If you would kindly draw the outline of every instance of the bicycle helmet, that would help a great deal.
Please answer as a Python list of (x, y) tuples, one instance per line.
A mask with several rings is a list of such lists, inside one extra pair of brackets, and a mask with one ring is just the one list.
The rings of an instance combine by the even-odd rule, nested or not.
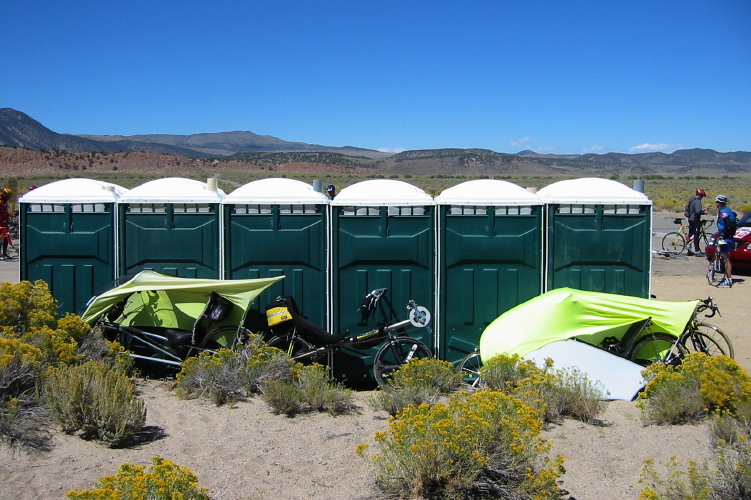
[(706, 197), (706, 193), (705, 190), (701, 189), (697, 189), (696, 194), (698, 196)]
[(718, 195), (715, 199), (715, 201), (721, 203), (725, 204), (729, 201), (728, 200), (727, 196), (723, 195)]
[(333, 185), (329, 185), (326, 187), (326, 191), (329, 192), (331, 192), (335, 190), (335, 186)]
[(5, 188), (1, 191), (0, 192), (0, 196), (9, 199), (11, 198), (13, 193), (11, 189), (9, 188)]

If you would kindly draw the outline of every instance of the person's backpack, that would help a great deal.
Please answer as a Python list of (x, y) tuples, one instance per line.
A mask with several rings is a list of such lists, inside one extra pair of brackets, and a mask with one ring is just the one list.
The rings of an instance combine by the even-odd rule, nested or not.
[(684, 216), (688, 218), (690, 215), (690, 205), (693, 198), (686, 203), (684, 210)]
[(737, 216), (734, 212), (735, 217), (731, 219), (729, 216), (725, 221), (725, 224), (723, 232), (723, 238), (732, 238), (737, 230)]

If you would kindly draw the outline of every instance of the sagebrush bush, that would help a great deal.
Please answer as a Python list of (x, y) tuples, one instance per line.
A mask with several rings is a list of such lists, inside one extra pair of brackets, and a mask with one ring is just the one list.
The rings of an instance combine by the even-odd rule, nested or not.
[(561, 456), (551, 460), (548, 456), (551, 444), (539, 436), (542, 426), (538, 411), (516, 398), (498, 391), (484, 389), (475, 393), (459, 392), (452, 394), (447, 402), (433, 405), (409, 406), (390, 422), (389, 429), (374, 436), (379, 448), (372, 456), (367, 445), (358, 446), (358, 453), (368, 458), (373, 467), (378, 487), (387, 495), (399, 498), (551, 498), (561, 498), (564, 494), (556, 484), (563, 471)]
[(455, 391), (462, 386), (462, 374), (457, 371), (452, 363), (431, 358), (425, 358), (411, 361), (389, 375), (386, 386), (376, 393), (371, 400), (375, 409), (387, 411), (393, 416), (409, 405), (434, 404), (443, 396)]
[(735, 416), (741, 411), (747, 411), (751, 403), (751, 377), (733, 360), (725, 356), (708, 356), (702, 353), (691, 353), (684, 358), (681, 364), (672, 366), (655, 363), (641, 372), (648, 383), (638, 397), (637, 402), (645, 422), (661, 424), (668, 423), (673, 424), (699, 420), (712, 413), (722, 412)]
[(102, 477), (94, 483), (95, 489), (91, 490), (82, 490), (78, 489), (68, 492), (67, 497), (72, 499), (83, 500), (111, 500), (124, 499), (161, 500), (210, 500), (209, 490), (199, 486), (197, 476), (186, 467), (180, 466), (164, 458), (154, 456), (151, 460), (151, 467), (133, 465), (126, 463), (121, 465), (116, 475)]
[(486, 387), (501, 391), (519, 398), (537, 409), (544, 421), (549, 422), (558, 421), (562, 417), (569, 417), (588, 422), (595, 420), (604, 410), (606, 393), (599, 382), (589, 380), (586, 374), (574, 368), (555, 369), (552, 360), (548, 359), (542, 368), (530, 360), (522, 360), (520, 356), (502, 354), (489, 359), (481, 369), (481, 378)]
[(218, 405), (243, 398), (259, 392), (262, 384), (268, 380), (288, 379), (291, 375), (292, 363), (286, 355), (279, 350), (264, 343), (259, 335), (252, 334), (240, 347), (233, 350), (221, 349), (215, 353), (203, 352), (197, 357), (190, 358), (184, 362), (181, 370), (177, 377), (177, 396), (185, 398), (207, 397)]
[(80, 432), (82, 437), (88, 439), (98, 439), (112, 446), (119, 446), (129, 439), (144, 425), (146, 417), (146, 409), (143, 401), (136, 397), (132, 382), (120, 371), (109, 368), (104, 364), (90, 361), (81, 365), (51, 369), (45, 379), (42, 392), (44, 399), (51, 411), (52, 415), (66, 433)]
[(284, 414), (291, 416), (301, 413), (313, 411), (327, 412), (333, 414), (340, 414), (352, 412), (357, 408), (354, 402), (353, 392), (330, 378), (327, 367), (318, 364), (308, 365), (296, 364), (289, 378), (268, 380), (261, 387), (263, 400), (272, 407), (277, 414)]

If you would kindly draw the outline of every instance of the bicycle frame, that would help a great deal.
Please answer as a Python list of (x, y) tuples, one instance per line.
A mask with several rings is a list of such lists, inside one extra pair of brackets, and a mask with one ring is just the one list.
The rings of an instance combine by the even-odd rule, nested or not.
[[(392, 340), (401, 336), (393, 332), (409, 326), (416, 326), (415, 321), (421, 326), (426, 326), (430, 319), (426, 309), (418, 305), (411, 299), (406, 307), (410, 312), (411, 318), (383, 326), (353, 337), (348, 337), (331, 344), (316, 347), (312, 350), (296, 354), (292, 352), (295, 340), (300, 339), (309, 344), (314, 344), (308, 338), (299, 334), (298, 329), (294, 329), (290, 337), (290, 345), (287, 353), (293, 361), (310, 358), (316, 359), (326, 354), (337, 351), (343, 348), (366, 342), (374, 341), (378, 339), (387, 340)], [(373, 310), (387, 289), (377, 289), (371, 294), (377, 294), (372, 305)], [(385, 311), (381, 313), (385, 316)]]

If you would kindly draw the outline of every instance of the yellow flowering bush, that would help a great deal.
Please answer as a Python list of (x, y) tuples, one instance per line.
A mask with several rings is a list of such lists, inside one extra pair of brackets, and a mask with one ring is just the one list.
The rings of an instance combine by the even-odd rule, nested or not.
[(145, 500), (210, 500), (209, 490), (199, 486), (197, 476), (186, 467), (177, 465), (169, 460), (154, 455), (151, 460), (151, 467), (133, 465), (129, 463), (122, 464), (115, 475), (102, 477), (94, 484), (95, 488), (91, 490), (82, 490), (78, 489), (68, 492), (67, 497), (71, 499), (82, 500), (130, 500), (134, 499)]
[(50, 292), (48, 285), (44, 281), (38, 280), (33, 283), (24, 280), (18, 283), (0, 283), (0, 335), (5, 336), (16, 334), (22, 334), (31, 328), (46, 326), (55, 327), (57, 310), (57, 303)]
[(561, 417), (566, 416), (589, 422), (595, 420), (604, 410), (606, 393), (601, 384), (591, 380), (582, 372), (575, 368), (555, 369), (552, 360), (547, 359), (545, 365), (541, 367), (531, 360), (524, 360), (518, 355), (501, 354), (490, 359), (481, 369), (480, 377), (486, 386), (515, 396), (537, 409), (544, 421), (549, 422), (560, 420)]
[(547, 455), (552, 445), (539, 436), (542, 426), (538, 411), (514, 397), (492, 390), (482, 390), (473, 394), (458, 392), (451, 395), (447, 403), (438, 403), (434, 405), (409, 406), (391, 420), (388, 431), (376, 434), (375, 439), (379, 446), (378, 452), (370, 455), (368, 445), (359, 445), (357, 452), (369, 459), (374, 469), (377, 484), (386, 494), (401, 498), (474, 498), (482, 496), (489, 498), (561, 498), (563, 493), (557, 485), (557, 480), (564, 471), (562, 456), (551, 460)]
[(658, 423), (680, 423), (700, 419), (709, 414), (718, 413), (737, 414), (740, 408), (747, 408), (751, 401), (751, 378), (736, 361), (724, 356), (708, 356), (702, 353), (691, 353), (685, 357), (680, 365), (671, 366), (655, 363), (641, 372), (648, 382), (644, 390), (639, 394), (637, 405), (642, 409), (644, 421)]
[(448, 394), (460, 388), (462, 384), (462, 374), (457, 371), (451, 362), (428, 358), (412, 360), (389, 375), (386, 386), (381, 388), (371, 399), (372, 404), (375, 409), (388, 411), (393, 417), (409, 405), (432, 404), (438, 401), (443, 395)]

